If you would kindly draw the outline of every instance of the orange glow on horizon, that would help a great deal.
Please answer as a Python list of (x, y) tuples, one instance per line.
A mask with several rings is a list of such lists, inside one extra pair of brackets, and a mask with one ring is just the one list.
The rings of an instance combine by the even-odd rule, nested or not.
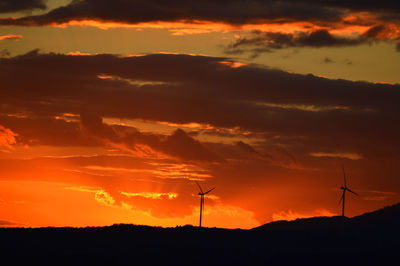
[[(0, 208), (3, 214), (7, 214), (7, 220), (11, 224), (4, 224), (0, 227), (32, 227), (55, 226), (72, 226), (76, 227), (95, 226), (106, 226), (118, 223), (130, 223), (157, 226), (172, 227), (189, 224), (197, 226), (198, 222), (199, 209), (196, 203), (192, 210), (187, 216), (171, 218), (172, 217), (158, 218), (154, 217), (149, 211), (137, 209), (129, 203), (123, 201), (119, 206), (113, 197), (102, 189), (91, 187), (64, 187), (59, 184), (55, 184), (43, 182), (31, 182), (28, 187), (26, 182), (2, 182), (0, 184), (0, 192), (2, 196), (2, 204)], [(205, 211), (205, 226), (215, 226), (223, 228), (251, 228), (261, 225), (253, 217), (252, 213), (237, 207), (218, 204), (218, 205), (207, 205)], [(173, 200), (178, 196), (174, 193), (125, 193), (126, 197), (142, 197), (152, 201), (158, 201), (162, 199)], [(48, 198), (55, 200), (58, 204), (49, 204)], [(198, 202), (196, 197), (194, 203)]]
[(314, 213), (309, 213), (307, 214), (295, 212), (291, 210), (287, 211), (282, 211), (274, 213), (273, 212), (272, 219), (273, 221), (277, 221), (284, 220), (290, 221), (298, 219), (315, 217), (324, 216), (329, 216), (327, 217), (338, 215), (336, 214), (324, 209), (320, 209), (313, 212)]

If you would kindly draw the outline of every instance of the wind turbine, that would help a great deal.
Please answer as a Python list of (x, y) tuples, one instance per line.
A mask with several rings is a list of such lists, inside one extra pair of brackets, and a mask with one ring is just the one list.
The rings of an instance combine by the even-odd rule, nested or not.
[(204, 193), (201, 187), (197, 181), (196, 182), (196, 183), (198, 186), (200, 190), (201, 191), (197, 194), (201, 196), (200, 207), (200, 221), (199, 226), (201, 229), (202, 225), (202, 218), (204, 207), (204, 196), (216, 188), (216, 187), (213, 188), (205, 192)]
[(347, 187), (346, 180), (346, 175), (344, 169), (344, 167), (342, 167), (344, 180), (344, 185), (339, 188), (342, 190), (343, 190), (342, 195), (340, 199), (339, 204), (339, 206), (341, 202), (342, 204), (342, 217), (344, 217), (345, 203), (345, 197), (346, 191), (348, 191), (358, 196), (358, 194)]

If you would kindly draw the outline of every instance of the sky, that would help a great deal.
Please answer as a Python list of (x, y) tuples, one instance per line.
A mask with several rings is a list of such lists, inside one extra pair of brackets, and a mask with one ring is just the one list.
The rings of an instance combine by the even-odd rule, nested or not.
[(0, 0), (0, 226), (102, 226), (117, 223), (130, 223), (157, 226), (198, 225), (200, 201), (196, 181), (205, 190), (216, 187), (205, 199), (204, 227), (252, 228), (271, 221), (341, 214), (340, 198), (344, 167), (348, 186), (360, 195), (347, 194), (345, 214), (350, 217), (400, 202), (399, 152), (400, 116), (400, 2), (392, 0), (372, 1), (263, 0), (187, 0)]

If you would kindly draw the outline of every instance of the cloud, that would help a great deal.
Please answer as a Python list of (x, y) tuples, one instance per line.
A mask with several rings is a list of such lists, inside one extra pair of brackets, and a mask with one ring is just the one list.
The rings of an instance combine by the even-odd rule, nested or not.
[(285, 47), (316, 47), (333, 46), (331, 47), (340, 46), (347, 46), (356, 45), (360, 44), (360, 40), (339, 37), (331, 35), (327, 30), (317, 30), (310, 32), (301, 32), (297, 34), (288, 34), (269, 32), (264, 33), (262, 32), (253, 32), (257, 36), (252, 39), (245, 39), (245, 38), (237, 40), (235, 44), (231, 47), (235, 48), (246, 45), (265, 43), (267, 48), (276, 49), (281, 49)]
[[(367, 27), (374, 27), (380, 24), (388, 22), (395, 28), (399, 29), (397, 13), (398, 4), (392, 1), (385, 1), (381, 3), (371, 3), (367, 4), (356, 1), (346, 2), (303, 0), (305, 1), (283, 0), (264, 1), (260, 0), (247, 1), (243, 0), (235, 0), (213, 1), (209, 0), (201, 1), (151, 0), (146, 1), (140, 0), (129, 1), (119, 0), (114, 1), (102, 0), (83, 0), (81, 1), (73, 1), (69, 4), (52, 10), (44, 14), (17, 18), (6, 18), (0, 19), (0, 24), (4, 25), (31, 26), (57, 25), (61, 26), (76, 25), (88, 25), (103, 28), (134, 25), (138, 25), (142, 27), (154, 25), (174, 28), (174, 34), (201, 33), (213, 31), (218, 23), (219, 30), (234, 29), (240, 29), (244, 25), (258, 25), (257, 29), (261, 29), (267, 25), (274, 25), (282, 28), (282, 34), (288, 23), (290, 28), (296, 25), (304, 30), (308, 28), (325, 29), (339, 29), (354, 26)], [(174, 23), (179, 23), (179, 28), (173, 26)], [(33, 1), (42, 7), (39, 1)]]
[(321, 62), (329, 64), (330, 63), (334, 63), (335, 61), (328, 57), (325, 57), (323, 61)]
[(45, 1), (41, 0), (30, 0), (16, 1), (12, 1), (2, 0), (0, 3), (0, 13), (16, 12), (37, 9), (45, 9), (46, 7)]
[(106, 0), (85, 0), (83, 1), (72, 1), (69, 5), (52, 10), (45, 14), (37, 16), (30, 16), (17, 19), (4, 19), (0, 21), (4, 25), (47, 25), (55, 23), (58, 24), (66, 23), (73, 20), (95, 20), (134, 24), (143, 22), (192, 20), (213, 21), (235, 24), (252, 23), (261, 20), (288, 19), (312, 21), (319, 20), (338, 20), (343, 12), (339, 10), (319, 5), (311, 5), (290, 1), (242, 1), (238, 0), (226, 1), (214, 1), (208, 0), (200, 2), (196, 1), (167, 1), (157, 0), (143, 1), (139, 0), (133, 1), (127, 1), (119, 0), (111, 2)]
[(347, 59), (343, 62), (347, 65), (349, 65), (349, 66), (353, 64), (353, 62)]
[(22, 35), (18, 35), (8, 34), (9, 35), (4, 35), (0, 36), (0, 41), (3, 40), (15, 40), (15, 41), (19, 40), (23, 37)]
[[(393, 42), (400, 39), (400, 21), (396, 12), (397, 4), (390, 1), (377, 4), (358, 4), (330, 1), (319, 2), (311, 0), (307, 1), (280, 0), (264, 1), (259, 0), (247, 1), (243, 0), (201, 1), (151, 0), (147, 1), (139, 0), (132, 1), (118, 0), (114, 1), (102, 0), (72, 1), (70, 4), (53, 9), (44, 14), (13, 18), (0, 18), (0, 25), (9, 26), (91, 26), (106, 29), (116, 27), (147, 28), (167, 28), (175, 35), (203, 33), (218, 31), (245, 31), (255, 30), (263, 34), (241, 38), (227, 48), (225, 52), (229, 54), (241, 54), (245, 52), (251, 52), (251, 57), (255, 57), (259, 54), (289, 47), (340, 47), (364, 44), (374, 41), (386, 41)], [(249, 49), (242, 49), (247, 46), (254, 46)], [(391, 4), (395, 8), (388, 8)]]
[(91, 113), (84, 112), (80, 114), (80, 119), (83, 130), (87, 130), (89, 134), (115, 142), (119, 142), (120, 138), (117, 134), (113, 128), (103, 123), (103, 121), (101, 117)]
[(276, 50), (288, 48), (311, 47), (311, 48), (332, 47), (357, 46), (363, 44), (370, 44), (374, 41), (383, 40), (392, 40), (393, 36), (391, 36), (388, 29), (382, 25), (378, 25), (370, 28), (365, 32), (355, 37), (344, 36), (331, 34), (328, 30), (322, 29), (305, 32), (286, 33), (276, 32), (271, 32), (253, 31), (250, 37), (245, 37), (237, 39), (234, 43), (228, 45), (225, 49), (225, 54), (243, 54), (244, 52), (248, 52), (252, 53), (252, 58), (257, 57), (259, 54)]
[(155, 199), (161, 199), (163, 198), (168, 199), (172, 199), (177, 197), (178, 195), (175, 193), (166, 193), (148, 192), (138, 192), (140, 193), (121, 192), (121, 194), (126, 196), (129, 197), (141, 197)]
[[(399, 5), (394, 1), (382, 1), (378, 3), (369, 3), (354, 1), (350, 3), (346, 1), (326, 1), (322, 2), (311, 0), (298, 1), (290, 0), (279, 0), (268, 1), (256, 0), (252, 1), (238, 0), (213, 1), (207, 0), (199, 2), (195, 1), (155, 0), (143, 1), (139, 0), (131, 1), (116, 0), (111, 2), (106, 0), (84, 0), (82, 1), (73, 1), (68, 5), (54, 9), (45, 14), (37, 16), (30, 16), (18, 19), (10, 19), (1, 21), (5, 24), (28, 25), (46, 25), (56, 23), (65, 23), (72, 20), (94, 20), (127, 23), (136, 23), (154, 21), (164, 21), (193, 20), (225, 22), (231, 24), (262, 23), (268, 20), (291, 21), (308, 21), (321, 22), (338, 21), (350, 12), (370, 12), (388, 16), (395, 13)], [(42, 1), (25, 1), (25, 6), (44, 8)], [(18, 10), (24, 7), (9, 3), (4, 8), (12, 9), (12, 5)]]
[(388, 199), (389, 198), (393, 198), (399, 195), (398, 194), (397, 192), (380, 191), (374, 190), (360, 190), (362, 191), (358, 191), (363, 194), (363, 199), (369, 201), (384, 201)]
[(318, 157), (332, 157), (343, 158), (351, 160), (359, 160), (364, 158), (358, 154), (354, 153), (330, 153), (316, 152), (314, 153), (310, 153), (311, 156)]
[(0, 225), (1, 227), (5, 227), (16, 226), (21, 225), (21, 224), (14, 222), (6, 220), (0, 220)]
[(70, 121), (69, 122), (62, 119), (57, 119), (53, 116), (48, 114), (43, 116), (38, 116), (38, 114), (12, 114), (13, 110), (8, 110), (12, 112), (3, 113), (0, 117), (0, 122), (6, 125), (14, 131), (18, 133), (18, 142), (24, 145), (40, 145), (63, 146), (83, 146), (85, 147), (98, 146), (102, 143), (98, 139), (92, 138), (88, 138), (81, 130), (79, 123)]
[[(310, 75), (301, 75), (261, 66), (236, 64), (232, 59), (180, 54), (155, 54), (127, 57), (107, 54), (85, 55), (42, 54), (38, 50), (24, 55), (0, 60), (0, 96), (2, 100), (0, 107), (0, 125), (19, 134), (18, 141), (40, 151), (45, 145), (54, 148), (79, 148), (86, 153), (94, 147), (105, 153), (119, 154), (119, 156), (98, 156), (94, 158), (42, 158), (19, 160), (1, 160), (2, 178), (32, 180), (36, 179), (73, 185), (99, 187), (90, 199), (100, 201), (102, 207), (128, 204), (133, 209), (145, 210), (157, 217), (183, 217), (192, 213), (194, 206), (198, 206), (197, 188), (187, 180), (204, 179), (208, 185), (218, 187), (216, 194), (223, 203), (233, 205), (255, 213), (259, 221), (264, 222), (272, 217), (272, 212), (264, 206), (276, 206), (277, 210), (288, 210), (293, 203), (302, 204), (314, 209), (317, 201), (322, 206), (336, 206), (336, 199), (332, 205), (328, 199), (332, 197), (327, 190), (339, 176), (338, 187), (341, 181), (341, 173), (331, 172), (344, 161), (357, 173), (351, 184), (365, 184), (379, 181), (398, 190), (397, 166), (400, 129), (398, 123), (400, 95), (398, 85), (328, 79)], [(118, 147), (154, 152), (158, 157), (135, 157)], [(157, 195), (178, 194), (174, 199), (122, 195), (121, 191), (143, 195), (147, 192)], [(303, 212), (294, 206), (295, 214), (315, 214), (312, 210)], [(159, 125), (169, 125), (169, 132), (159, 132)], [(140, 128), (140, 121), (147, 121), (146, 131)], [(220, 141), (208, 142), (206, 138), (212, 135)], [(309, 156), (317, 151), (325, 157)], [(358, 156), (358, 161), (344, 158)], [(189, 134), (189, 130), (195, 130), (197, 134)], [(184, 124), (188, 129), (177, 129)], [(375, 169), (384, 169), (384, 174)], [(318, 195), (319, 191), (328, 195)]]
[(177, 157), (184, 160), (213, 161), (220, 161), (221, 159), (215, 154), (202, 145), (202, 144), (191, 137), (187, 135), (185, 131), (178, 129), (170, 135), (165, 136), (156, 134), (149, 134), (151, 133), (143, 134), (134, 128), (130, 128), (130, 132), (123, 133), (120, 135), (110, 126), (104, 123), (100, 117), (95, 115), (81, 114), (81, 123), (84, 129), (85, 129), (93, 135), (112, 142), (116, 144), (120, 143), (124, 145), (129, 149), (137, 151), (139, 149), (144, 150), (140, 145), (144, 145), (157, 152), (160, 152), (170, 156)]
[(95, 200), (107, 206), (112, 206), (115, 202), (115, 201), (111, 195), (103, 190), (99, 190), (95, 192)]
[[(348, 9), (359, 11), (377, 10), (380, 11), (392, 11), (399, 10), (400, 8), (397, 1), (393, 0), (375, 1), (359, 1), (361, 0), (352, 1), (338, 0), (340, 1), (331, 0), (320, 2), (322, 1), (314, 0), (299, 0), (302, 2), (306, 2), (311, 4), (332, 6), (341, 7)], [(290, 0), (293, 1), (295, 0)]]
[(9, 129), (4, 127), (5, 126), (0, 125), (0, 150), (1, 152), (3, 148), (10, 149), (12, 148), (12, 145), (16, 144), (16, 138), (18, 135)]
[[(174, 124), (184, 124), (197, 123), (211, 126), (218, 130), (238, 128), (243, 132), (272, 139), (269, 145), (300, 149), (306, 154), (317, 151), (334, 150), (339, 142), (342, 147), (339, 153), (358, 153), (364, 158), (382, 156), (397, 156), (396, 150), (400, 129), (396, 119), (400, 102), (399, 85), (335, 80), (308, 75), (293, 74), (279, 70), (253, 65), (234, 67), (224, 63), (230, 59), (214, 57), (170, 54), (153, 54), (136, 57), (124, 57), (113, 55), (83, 55), (41, 54), (36, 51), (24, 55), (0, 60), (0, 77), (3, 83), (2, 98), (5, 105), (0, 106), (2, 113), (7, 115), (0, 116), (0, 123), (18, 132), (25, 143), (38, 138), (44, 143), (55, 145), (99, 145), (101, 139), (106, 139), (115, 143), (130, 143), (131, 148), (143, 144), (154, 150), (173, 156), (193, 160), (218, 160), (206, 146), (179, 129), (170, 135), (145, 134), (131, 127), (118, 134), (116, 127), (111, 127), (103, 122), (100, 117), (133, 119)], [(82, 123), (89, 134), (83, 135), (79, 123), (55, 118), (65, 113), (82, 114)], [(103, 80), (99, 75), (117, 77)], [(17, 113), (25, 113), (25, 118), (18, 117)], [(91, 133), (99, 138), (87, 138)], [(262, 148), (264, 144), (258, 142), (257, 146)], [(31, 87), (37, 88), (33, 94)], [(373, 141), (376, 145), (368, 145)]]

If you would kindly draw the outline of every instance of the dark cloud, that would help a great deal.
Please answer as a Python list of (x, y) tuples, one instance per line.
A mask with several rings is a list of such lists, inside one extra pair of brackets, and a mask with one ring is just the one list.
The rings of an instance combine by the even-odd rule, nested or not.
[(0, 220), (0, 226), (16, 226), (20, 225), (20, 224), (10, 221), (4, 220)]
[(373, 27), (372, 27), (363, 34), (364, 37), (368, 39), (369, 38), (376, 38), (379, 34), (385, 30), (385, 26), (383, 25), (378, 25)]
[(88, 131), (89, 134), (105, 139), (107, 139), (114, 142), (119, 142), (120, 138), (116, 132), (112, 127), (107, 125), (103, 123), (102, 118), (94, 114), (85, 112), (80, 114), (80, 118), (81, 124), (83, 129)]
[(366, 1), (360, 0), (346, 1), (348, 0), (327, 0), (323, 1), (315, 0), (302, 0), (298, 1), (294, 0), (287, 0), (293, 2), (301, 2), (316, 5), (321, 5), (335, 7), (339, 7), (353, 10), (358, 11), (372, 11), (376, 10), (385, 11), (400, 10), (400, 5), (398, 1), (394, 0), (375, 1), (373, 0)]
[(114, 128), (102, 122), (102, 118), (93, 114), (87, 114), (83, 113), (81, 116), (81, 122), (83, 129), (88, 131), (90, 134), (105, 140), (115, 143), (121, 143), (125, 145), (129, 148), (137, 151), (140, 150), (140, 145), (144, 145), (152, 149), (157, 152), (161, 152), (167, 155), (190, 161), (221, 161), (221, 158), (205, 147), (199, 142), (188, 135), (185, 131), (178, 129), (170, 135), (166, 136), (148, 133), (142, 133), (134, 128), (130, 128), (130, 131), (119, 134), (117, 132)]
[(244, 37), (237, 40), (225, 48), (225, 54), (242, 54), (249, 51), (252, 55), (251, 57), (257, 57), (260, 53), (271, 52), (274, 50), (295, 47), (310, 47), (314, 48), (329, 47), (334, 47), (355, 46), (363, 44), (371, 44), (374, 40), (385, 39), (385, 37), (379, 36), (388, 30), (383, 25), (379, 25), (371, 28), (360, 36), (356, 37), (344, 37), (333, 35), (326, 30), (318, 30), (309, 32), (291, 33), (269, 32), (254, 31), (250, 37)]
[[(324, 28), (324, 29), (296, 34), (289, 34), (281, 32), (265, 32), (248, 37), (239, 39), (225, 51), (230, 54), (240, 54), (244, 52), (242, 47), (251, 46), (251, 57), (256, 57), (259, 53), (269, 52), (273, 49), (280, 49), (290, 47), (335, 47), (352, 46), (376, 40), (395, 40), (399, 38), (398, 34), (393, 34), (399, 26), (398, 9), (398, 4), (391, 1), (380, 3), (371, 2), (367, 4), (342, 1), (338, 2), (332, 1), (307, 1), (279, 0), (265, 1), (257, 0), (247, 1), (243, 0), (203, 1), (153, 0), (147, 1), (137, 0), (133, 1), (119, 0), (115, 1), (103, 0), (85, 0), (81, 1), (73, 1), (68, 5), (56, 8), (45, 14), (18, 18), (6, 18), (0, 19), (0, 25), (10, 25), (37, 26), (61, 24), (73, 21), (94, 20), (102, 22), (110, 22), (134, 24), (146, 22), (173, 22), (180, 21), (197, 23), (198, 21), (219, 22), (235, 25), (271, 23), (300, 22), (309, 22)], [(348, 38), (328, 33), (332, 29), (340, 29), (348, 25), (359, 25), (371, 27), (366, 33), (353, 38)], [(348, 20), (342, 20), (354, 12), (368, 11), (374, 19), (364, 18), (358, 14), (353, 15), (358, 19)], [(385, 28), (383, 24), (389, 20), (393, 23), (389, 28)]]
[(323, 63), (327, 63), (327, 64), (336, 62), (334, 61), (330, 58), (329, 57), (325, 57), (323, 61)]
[(161, 151), (164, 151), (176, 156), (186, 159), (210, 161), (214, 162), (221, 161), (221, 157), (220, 157), (205, 147), (199, 142), (195, 140), (189, 136), (183, 130), (179, 129), (172, 134), (166, 137), (159, 145)]
[(0, 49), (0, 58), (3, 57), (7, 57), (11, 55), (10, 51), (6, 49), (2, 49), (1, 51)]
[(146, 1), (138, 0), (131, 1), (119, 0), (114, 1), (104, 0), (85, 0), (83, 1), (72, 1), (72, 3), (64, 7), (57, 8), (43, 15), (35, 16), (30, 16), (18, 19), (6, 19), (0, 20), (2, 25), (45, 25), (53, 23), (63, 23), (73, 20), (93, 19), (97, 20), (130, 23), (135, 23), (155, 21), (200, 20), (225, 22), (232, 24), (257, 23), (261, 20), (277, 20), (275, 19), (310, 21), (332, 21), (339, 20), (343, 13), (343, 11), (320, 5), (310, 5), (306, 2), (284, 1), (264, 1), (258, 0), (254, 1), (234, 0), (213, 1), (209, 0), (203, 1), (153, 0)]
[(0, 0), (0, 13), (4, 13), (22, 11), (37, 9), (45, 9), (46, 5), (44, 0)]
[(81, 131), (78, 123), (74, 122), (69, 122), (61, 119), (57, 119), (52, 116), (39, 116), (34, 115), (26, 116), (25, 115), (19, 116), (8, 115), (4, 112), (0, 117), (0, 124), (6, 124), (18, 131), (17, 142), (24, 145), (38, 145), (65, 146), (82, 146), (87, 147), (100, 145), (99, 141), (95, 139), (86, 137)]
[(293, 168), (300, 167), (295, 158), (296, 157), (284, 148), (275, 146), (273, 145), (269, 147), (262, 147), (259, 145), (257, 145), (257, 150), (251, 145), (242, 141), (239, 141), (233, 144), (213, 143), (207, 143), (207, 147), (214, 151), (228, 160), (234, 160), (245, 161), (251, 164), (264, 164), (268, 166), (288, 168)]
[[(69, 5), (57, 8), (43, 15), (26, 17), (17, 19), (4, 19), (0, 21), (4, 25), (47, 25), (53, 23), (63, 23), (74, 20), (92, 19), (96, 20), (129, 23), (135, 23), (155, 21), (200, 20), (224, 22), (232, 24), (259, 23), (267, 20), (292, 21), (302, 21), (327, 22), (338, 21), (350, 11), (361, 11), (378, 12), (382, 16), (390, 17), (396, 14), (395, 10), (399, 10), (399, 4), (395, 1), (362, 1), (323, 1), (305, 0), (301, 1), (287, 0), (275, 0), (269, 1), (255, 0), (249, 1), (245, 0), (199, 1), (192, 0), (188, 1), (170, 0), (150, 0), (146, 1), (138, 0), (131, 1), (119, 0), (112, 1), (106, 0), (85, 0), (83, 1), (72, 1)], [(42, 1), (36, 0), (29, 1), (4, 1), (2, 9), (10, 11), (31, 8), (44, 8)]]
[[(216, 159), (200, 144), (181, 130), (167, 136), (148, 135), (133, 131), (115, 135), (112, 130), (107, 128), (98, 116), (137, 119), (178, 123), (203, 123), (219, 128), (238, 128), (254, 133), (263, 134), (273, 147), (284, 146), (302, 153), (340, 149), (358, 152), (366, 157), (397, 156), (398, 137), (400, 130), (397, 120), (400, 102), (399, 85), (379, 84), (341, 80), (332, 80), (311, 75), (292, 74), (279, 70), (250, 65), (234, 68), (227, 64), (228, 59), (200, 56), (157, 54), (135, 57), (121, 57), (112, 55), (72, 56), (57, 54), (41, 54), (36, 51), (25, 55), (0, 60), (0, 76), (2, 83), (0, 94), (3, 103), (0, 107), (3, 114), (26, 113), (29, 118), (33, 115), (47, 119), (65, 113), (96, 113), (95, 117), (83, 117), (82, 121), (100, 135), (116, 142), (144, 143), (153, 149), (173, 156), (195, 160)], [(19, 134), (22, 129), (3, 117), (1, 124)], [(68, 126), (73, 133), (79, 125), (49, 120), (57, 124)], [(197, 153), (187, 154), (184, 147), (191, 147)], [(32, 126), (29, 132), (38, 131), (37, 136), (42, 128)], [(79, 135), (74, 133), (67, 140)], [(98, 76), (109, 76), (105, 80)], [(143, 80), (145, 85), (139, 84)]]
[(346, 59), (344, 63), (347, 65), (353, 65), (353, 62), (348, 59)]

